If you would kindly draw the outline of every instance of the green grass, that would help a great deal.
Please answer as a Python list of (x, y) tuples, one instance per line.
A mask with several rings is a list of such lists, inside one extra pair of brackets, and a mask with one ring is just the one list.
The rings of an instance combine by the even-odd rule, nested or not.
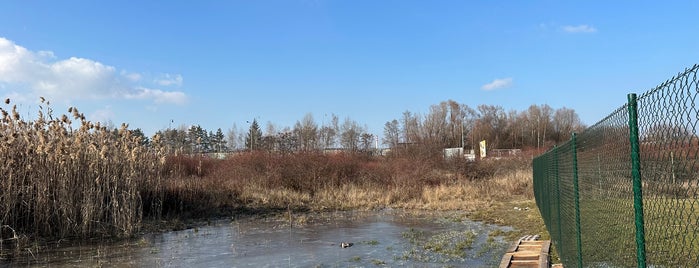
[(467, 250), (471, 249), (476, 236), (474, 232), (470, 230), (463, 231), (451, 231), (435, 235), (429, 238), (422, 246), (425, 250), (439, 254), (442, 254), (452, 258), (465, 258), (467, 254)]
[[(636, 245), (636, 233), (633, 199), (607, 198), (596, 200), (583, 199), (580, 203), (581, 231), (581, 252), (584, 266), (590, 266), (609, 265), (622, 267), (629, 266), (635, 266), (637, 262)], [(695, 199), (674, 199), (662, 197), (644, 199), (644, 208), (646, 260), (646, 265), (654, 265), (662, 267), (682, 267), (695, 266), (699, 261), (699, 238), (697, 225), (699, 221), (699, 205)], [(560, 232), (555, 224), (558, 218), (557, 212), (550, 215), (552, 223), (552, 236), (561, 242), (554, 246), (561, 254), (564, 263), (575, 264), (577, 260), (577, 241), (573, 210), (563, 208), (561, 214), (561, 227)]]
[(646, 249), (647, 263), (671, 266), (693, 266), (699, 263), (699, 207), (698, 200), (694, 198), (683, 198), (679, 199), (661, 198), (649, 198), (644, 200), (644, 204), (646, 243)]
[(360, 243), (372, 246), (375, 246), (379, 244), (380, 243), (376, 240), (370, 240), (366, 241), (361, 241)]
[(462, 260), (468, 258), (472, 253), (473, 246), (478, 234), (471, 230), (458, 231), (454, 230), (432, 234), (428, 234), (423, 231), (412, 228), (403, 233), (403, 238), (407, 239), (412, 246), (408, 251), (404, 252), (402, 259), (410, 259), (423, 262), (447, 262), (455, 260)]
[[(515, 241), (523, 235), (539, 234), (545, 240), (550, 238), (546, 227), (533, 199), (531, 200), (523, 200), (495, 203), (486, 209), (473, 212), (467, 216), (471, 219), (477, 221), (504, 226), (512, 226), (514, 230), (506, 233), (505, 237), (510, 240)], [(514, 207), (523, 208), (530, 208), (527, 210), (515, 210)]]

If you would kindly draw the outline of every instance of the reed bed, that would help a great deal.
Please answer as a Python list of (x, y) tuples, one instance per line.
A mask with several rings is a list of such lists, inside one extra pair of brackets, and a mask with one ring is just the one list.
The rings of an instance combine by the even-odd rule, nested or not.
[(133, 136), (127, 125), (111, 130), (97, 123), (90, 122), (75, 108), (70, 108), (67, 115), (54, 116), (48, 102), (42, 98), (37, 118), (32, 121), (22, 119), (14, 105), (9, 109), (10, 99), (5, 101), (6, 108), (1, 108), (0, 131), (0, 222), (0, 246), (14, 244), (23, 240), (47, 239), (58, 239), (68, 237), (127, 237), (138, 231), (144, 212), (157, 215), (159, 210), (165, 158), (159, 152), (157, 146), (150, 147), (142, 146), (140, 138)]

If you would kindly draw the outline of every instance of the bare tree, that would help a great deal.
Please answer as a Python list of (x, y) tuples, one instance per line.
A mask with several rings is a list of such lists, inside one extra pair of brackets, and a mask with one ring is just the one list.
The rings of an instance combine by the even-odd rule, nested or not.
[(463, 119), (464, 115), (462, 113), (461, 105), (453, 100), (448, 100), (446, 103), (448, 110), (448, 138), (447, 142), (450, 147), (463, 147)]
[(544, 146), (548, 135), (551, 135), (551, 118), (553, 111), (551, 107), (545, 104), (543, 105), (531, 105), (527, 111), (527, 120), (530, 132), (530, 145), (537, 148)]
[(577, 114), (574, 110), (563, 107), (556, 110), (553, 118), (553, 140), (557, 143), (570, 139), (572, 133), (580, 131), (584, 128)]
[(366, 152), (367, 152), (371, 151), (372, 147), (372, 143), (374, 142), (374, 135), (369, 133), (362, 133), (360, 136), (360, 150)]
[(300, 150), (307, 151), (316, 149), (318, 144), (318, 127), (313, 118), (312, 114), (308, 113), (304, 117), (301, 122), (297, 121), (294, 128), (294, 133), (296, 134), (299, 144)]
[(273, 136), (277, 134), (277, 128), (272, 121), (268, 121), (266, 127), (266, 129), (265, 134), (269, 136)]
[(501, 137), (506, 127), (507, 121), (506, 115), (502, 107), (491, 105), (479, 105), (478, 108), (479, 117), (476, 122), (476, 126), (474, 128), (474, 133), (476, 142), (486, 139), (492, 148), (498, 148), (502, 142)]
[(384, 136), (382, 140), (383, 144), (387, 145), (392, 148), (396, 147), (400, 141), (400, 125), (398, 121), (399, 120), (393, 120), (385, 123), (384, 128)]
[(341, 144), (343, 148), (349, 151), (357, 151), (359, 148), (359, 141), (361, 135), (364, 131), (359, 125), (358, 123), (348, 118), (347, 117), (341, 127)]
[(235, 123), (234, 123), (232, 127), (228, 129), (226, 137), (227, 137), (227, 146), (230, 150), (234, 150), (234, 151), (239, 149), (243, 146), (244, 142), (242, 135), (243, 131), (240, 130)]
[(441, 147), (446, 146), (447, 134), (447, 122), (446, 122), (448, 111), (446, 102), (443, 102), (438, 105), (434, 105), (430, 106), (430, 111), (425, 118), (423, 125), (424, 132), (425, 136), (423, 136), (424, 140), (428, 143)]
[(296, 141), (296, 137), (289, 128), (286, 128), (280, 132), (276, 135), (276, 139), (277, 143), (276, 147), (280, 153), (290, 153), (296, 151), (297, 149), (296, 145), (299, 143)]
[(419, 142), (420, 138), (420, 132), (421, 132), (420, 128), (419, 115), (414, 115), (409, 111), (405, 111), (403, 114), (401, 125), (402, 123), (402, 130), (404, 138), (403, 137), (403, 142), (407, 144)]
[(462, 105), (461, 110), (462, 120), (463, 140), (470, 136), (470, 148), (476, 148), (476, 143), (479, 141), (476, 141), (473, 134), (472, 134), (475, 129), (477, 118), (477, 114), (475, 110), (466, 105)]

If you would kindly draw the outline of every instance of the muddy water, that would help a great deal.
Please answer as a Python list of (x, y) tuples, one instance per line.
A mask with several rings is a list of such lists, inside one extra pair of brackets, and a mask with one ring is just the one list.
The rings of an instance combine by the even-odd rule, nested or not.
[[(93, 267), (98, 266), (121, 267), (370, 267), (393, 266), (428, 267), (496, 267), (510, 242), (497, 235), (510, 230), (506, 228), (469, 221), (459, 213), (424, 213), (384, 210), (367, 212), (336, 212), (305, 214), (295, 214), (257, 219), (232, 219), (221, 220), (187, 230), (145, 235), (137, 239), (110, 244), (76, 245), (65, 245), (34, 252), (12, 262), (0, 262), (0, 266), (33, 267)], [(352, 247), (342, 248), (341, 242), (352, 243)]]

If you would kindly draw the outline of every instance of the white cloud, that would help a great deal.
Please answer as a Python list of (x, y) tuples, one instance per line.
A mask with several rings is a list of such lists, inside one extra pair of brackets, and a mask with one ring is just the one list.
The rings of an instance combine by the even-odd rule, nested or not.
[(157, 89), (151, 89), (139, 87), (137, 91), (130, 93), (125, 96), (128, 99), (153, 99), (155, 103), (164, 103), (183, 104), (187, 102), (187, 97), (184, 93), (180, 92), (164, 91)]
[(504, 78), (500, 79), (496, 79), (489, 83), (482, 86), (483, 91), (484, 90), (489, 91), (502, 88), (510, 87), (513, 83), (513, 78)]
[[(181, 104), (186, 102), (187, 96), (182, 91), (168, 91), (157, 89), (147, 89), (141, 84), (143, 75), (124, 71), (118, 72), (116, 68), (90, 59), (71, 57), (67, 59), (57, 59), (52, 51), (43, 51), (33, 52), (7, 39), (0, 37), (0, 84), (5, 85), (25, 97), (34, 98), (38, 96), (43, 96), (50, 100), (105, 99), (132, 99), (151, 100), (157, 103), (170, 103)], [(181, 86), (183, 79), (181, 75), (173, 75), (167, 74), (158, 79), (157, 84), (166, 86), (173, 85)]]
[(597, 32), (597, 29), (592, 26), (591, 26), (583, 24), (581, 25), (575, 25), (577, 26), (570, 25), (562, 26), (561, 29), (566, 32), (571, 33), (592, 33)]
[(177, 75), (165, 74), (159, 78), (154, 81), (159, 85), (164, 86), (181, 86), (183, 81), (183, 79), (181, 75)]
[(137, 82), (141, 81), (142, 77), (142, 75), (137, 73), (130, 73), (122, 70), (121, 73), (121, 75), (127, 79), (132, 82)]
[(72, 99), (78, 96), (93, 98), (100, 98), (116, 93), (119, 83), (114, 67), (104, 65), (98, 62), (87, 59), (71, 57), (70, 59), (60, 61), (52, 63), (45, 69), (43, 77), (35, 77), (33, 88), (38, 94), (49, 96), (67, 96)]

